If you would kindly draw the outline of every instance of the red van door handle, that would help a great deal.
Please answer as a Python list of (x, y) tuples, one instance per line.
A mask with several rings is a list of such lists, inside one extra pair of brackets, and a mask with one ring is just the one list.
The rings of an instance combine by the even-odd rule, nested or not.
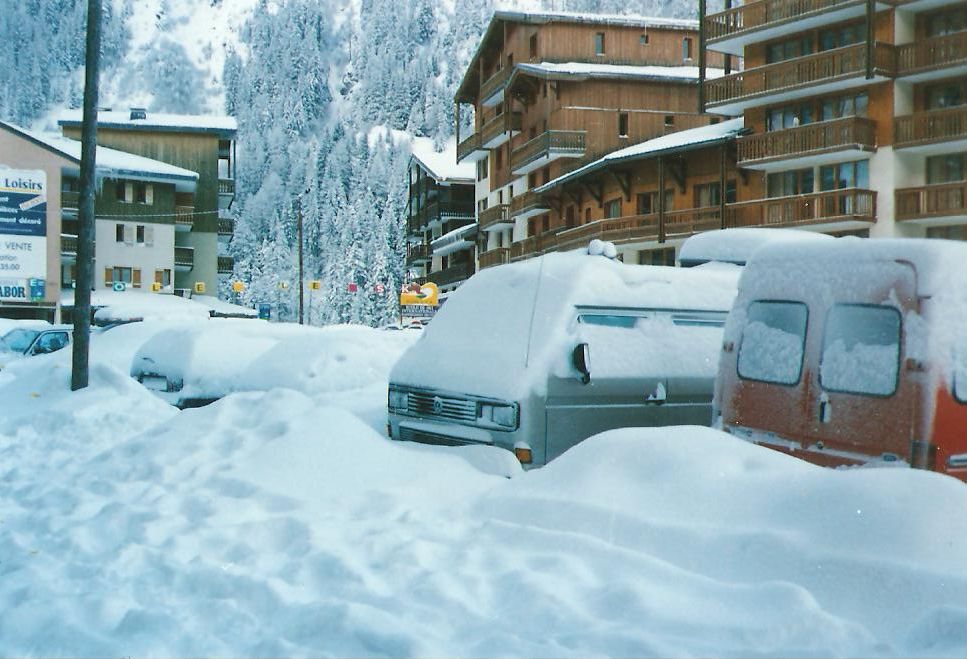
[(819, 421), (824, 424), (831, 422), (832, 412), (832, 406), (825, 392), (821, 396), (819, 406)]

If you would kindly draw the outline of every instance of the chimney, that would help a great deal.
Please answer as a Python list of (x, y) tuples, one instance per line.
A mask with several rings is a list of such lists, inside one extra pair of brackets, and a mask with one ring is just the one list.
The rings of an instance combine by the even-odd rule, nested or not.
[(146, 108), (130, 108), (130, 120), (146, 120)]

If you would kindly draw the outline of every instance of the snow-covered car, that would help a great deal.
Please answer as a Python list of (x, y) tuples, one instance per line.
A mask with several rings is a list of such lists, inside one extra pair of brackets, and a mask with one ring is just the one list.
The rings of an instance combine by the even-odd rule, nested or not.
[(69, 325), (49, 325), (15, 327), (0, 338), (0, 369), (13, 361), (26, 357), (55, 352), (68, 346), (72, 340), (73, 327)]
[(481, 271), (456, 290), (392, 371), (388, 394), (388, 433), (392, 439), (444, 445), (492, 445), (512, 451), (524, 466), (541, 466), (591, 435), (617, 427), (710, 424), (712, 395), (725, 317), (735, 296), (741, 267), (717, 262), (688, 268), (627, 265), (605, 257), (572, 252), (555, 254)]

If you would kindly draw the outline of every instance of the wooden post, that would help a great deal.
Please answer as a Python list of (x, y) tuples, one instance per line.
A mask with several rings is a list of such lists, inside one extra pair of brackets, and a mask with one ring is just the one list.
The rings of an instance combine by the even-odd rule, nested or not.
[[(455, 100), (454, 104), (455, 108), (455, 133), (456, 145), (459, 146), (460, 142), (460, 125), (461, 121), (460, 112), (460, 104), (459, 100)], [(459, 155), (456, 156), (458, 163), (459, 161)]]
[[(732, 58), (731, 54), (727, 53), (724, 56), (724, 75), (728, 75), (731, 73), (732, 63)], [(732, 8), (732, 0), (725, 0), (724, 8), (726, 12)]]
[(727, 149), (728, 142), (722, 142), (720, 149), (720, 229), (726, 229), (726, 201), (727, 179), (726, 171)]
[(698, 110), (699, 114), (705, 113), (705, 93), (704, 86), (706, 75), (706, 66), (707, 62), (706, 51), (706, 30), (705, 26), (706, 10), (706, 4), (707, 0), (699, 0), (699, 69)]
[(298, 317), (300, 326), (304, 324), (304, 264), (303, 241), (303, 218), (302, 197), (297, 198), (297, 229), (298, 251), (299, 292), (298, 311)]
[(97, 113), (102, 9), (102, 0), (88, 0), (85, 72), (85, 87), (83, 103), (80, 180), (79, 225), (77, 252), (72, 359), (71, 390), (75, 391), (87, 387), (89, 383), (89, 356), (91, 313), (91, 292), (93, 285), (95, 218), (96, 158)]
[(658, 199), (658, 241), (660, 244), (665, 242), (665, 194), (664, 157), (659, 155), (658, 162), (658, 184), (659, 188)]
[(876, 0), (866, 0), (866, 26), (867, 30), (866, 41), (866, 78), (871, 80), (874, 76), (875, 66), (874, 57), (875, 35), (875, 4)]

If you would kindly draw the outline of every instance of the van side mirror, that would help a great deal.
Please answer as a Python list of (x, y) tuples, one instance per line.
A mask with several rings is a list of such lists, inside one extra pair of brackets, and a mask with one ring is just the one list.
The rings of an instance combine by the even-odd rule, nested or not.
[(590, 370), (590, 352), (588, 343), (581, 343), (576, 346), (572, 353), (572, 362), (576, 370), (581, 373), (581, 380), (584, 385), (589, 384), (591, 379)]

